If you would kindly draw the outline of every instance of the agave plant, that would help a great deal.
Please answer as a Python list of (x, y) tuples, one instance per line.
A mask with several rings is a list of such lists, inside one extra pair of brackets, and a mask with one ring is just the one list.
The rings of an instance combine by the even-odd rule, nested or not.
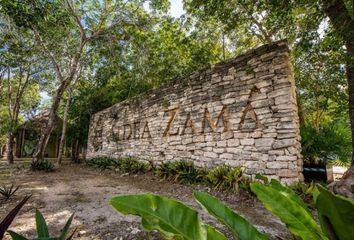
[(12, 198), (15, 194), (19, 188), (19, 186), (15, 187), (14, 187), (13, 183), (12, 185), (8, 187), (9, 186), (3, 185), (5, 186), (0, 187), (0, 194), (4, 200), (8, 200)]

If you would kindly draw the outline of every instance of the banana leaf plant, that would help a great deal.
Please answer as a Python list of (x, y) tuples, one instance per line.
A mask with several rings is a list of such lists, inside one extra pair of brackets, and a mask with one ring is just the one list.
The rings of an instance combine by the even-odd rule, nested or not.
[[(251, 189), (266, 208), (269, 211), (279, 218), (298, 239), (309, 240), (323, 240), (327, 239), (336, 240), (354, 240), (354, 202), (346, 198), (334, 194), (318, 184), (313, 190), (314, 200), (314, 205), (318, 212), (320, 221), (320, 225), (318, 225), (307, 206), (299, 196), (292, 190), (288, 187), (275, 180), (270, 180), (263, 183), (250, 183)], [(168, 238), (191, 240), (227, 239), (225, 235), (216, 230), (213, 226), (208, 225), (202, 222), (198, 215), (197, 211), (176, 200), (151, 194), (145, 194), (141, 195), (127, 195), (114, 197), (110, 200), (110, 204), (118, 211), (124, 214), (132, 214), (142, 217), (142, 226), (147, 230), (158, 230)], [(232, 231), (234, 239), (244, 240), (255, 239), (269, 239), (267, 235), (257, 230), (258, 229), (215, 197), (203, 192), (194, 192), (194, 196), (197, 201), (205, 210)]]
[[(118, 211), (124, 214), (132, 214), (142, 217), (142, 226), (147, 230), (159, 230), (167, 239), (200, 240), (226, 240), (228, 238), (213, 227), (202, 222), (197, 211), (174, 199), (167, 198), (152, 194), (144, 194), (140, 195), (129, 195), (117, 196), (110, 199), (110, 204)], [(230, 229), (236, 239), (246, 240), (251, 239), (268, 239), (268, 237), (259, 231), (245, 219), (234, 212), (220, 201), (207, 193), (195, 192), (194, 196), (197, 200), (206, 210), (217, 218), (223, 224)]]
[(251, 189), (266, 208), (269, 211), (278, 217), (288, 228), (292, 233), (301, 239), (305, 240), (310, 239), (321, 240), (325, 239), (338, 240), (350, 240), (354, 239), (354, 201), (335, 194), (329, 191), (325, 188), (317, 184), (313, 191), (314, 201), (314, 205), (317, 210), (320, 222), (320, 227), (316, 222), (312, 214), (300, 197), (295, 194), (291, 189), (283, 185), (278, 181), (273, 179), (269, 184), (251, 183)]

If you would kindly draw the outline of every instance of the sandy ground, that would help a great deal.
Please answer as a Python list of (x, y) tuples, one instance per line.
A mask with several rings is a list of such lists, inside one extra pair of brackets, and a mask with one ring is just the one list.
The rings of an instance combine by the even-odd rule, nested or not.
[[(15, 166), (10, 167), (4, 162), (0, 162), (0, 185), (9, 184), (14, 184), (22, 186), (14, 198), (8, 202), (0, 202), (0, 220), (25, 194), (32, 194), (31, 198), (11, 225), (10, 229), (25, 235), (30, 238), (34, 238), (35, 228), (34, 217), (35, 209), (39, 209), (46, 218), (51, 233), (57, 234), (71, 213), (75, 213), (75, 218), (72, 225), (72, 229), (77, 228), (75, 239), (164, 239), (156, 232), (144, 232), (140, 226), (140, 218), (133, 216), (124, 216), (119, 214), (108, 204), (108, 200), (113, 196), (122, 194), (153, 193), (178, 199), (195, 208), (199, 211), (204, 221), (210, 223), (229, 235), (227, 231), (211, 217), (202, 210), (192, 197), (192, 191), (196, 189), (206, 191), (211, 190), (204, 186), (185, 186), (168, 182), (162, 182), (151, 174), (123, 176), (113, 171), (102, 171), (90, 169), (84, 165), (71, 164), (67, 162), (59, 169), (52, 173), (32, 172), (27, 170), (28, 166), (18, 161)], [(293, 239), (288, 231), (280, 221), (266, 211), (258, 200), (246, 192), (232, 193), (210, 192), (220, 198), (239, 213), (255, 224), (257, 228), (267, 233), (274, 239)]]

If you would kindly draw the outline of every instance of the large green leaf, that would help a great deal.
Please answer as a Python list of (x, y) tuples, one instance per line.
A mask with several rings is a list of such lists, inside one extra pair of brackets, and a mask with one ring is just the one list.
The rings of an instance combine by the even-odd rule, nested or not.
[(49, 238), (49, 233), (47, 225), (45, 220), (43, 216), (37, 208), (35, 216), (36, 222), (36, 226), (37, 230), (38, 238)]
[(320, 193), (315, 204), (318, 211), (319, 217), (321, 224), (322, 229), (330, 239), (350, 240), (354, 240), (354, 202), (348, 199), (330, 192), (320, 185), (316, 185)]
[(72, 222), (74, 215), (73, 213), (67, 221), (63, 229), (62, 230), (61, 234), (59, 238), (59, 240), (65, 240), (69, 230), (69, 228)]
[(227, 240), (227, 238), (220, 232), (213, 227), (209, 225), (205, 224), (204, 223), (203, 228), (205, 228), (207, 233), (207, 238), (205, 239), (212, 240)]
[(13, 240), (28, 240), (28, 239), (21, 235), (17, 233), (10, 230), (8, 232), (10, 235), (12, 239)]
[(142, 217), (142, 224), (145, 229), (150, 230), (158, 230), (168, 237), (177, 237), (180, 239), (200, 240), (215, 239), (226, 240), (225, 236), (215, 230), (212, 230), (211, 227), (202, 223), (198, 215), (197, 211), (176, 200), (162, 197), (151, 194), (145, 194), (141, 195), (131, 195), (117, 196), (110, 199), (110, 203), (115, 209), (124, 214), (130, 214), (137, 215)]
[(261, 233), (251, 224), (245, 219), (239, 215), (234, 212), (219, 200), (216, 198), (206, 193), (197, 191), (193, 193), (193, 194), (196, 199), (210, 214), (214, 216), (231, 230), (236, 239), (244, 240), (255, 239), (268, 239), (267, 236)]
[(264, 205), (269, 211), (281, 219), (281, 221), (285, 223), (289, 230), (295, 235), (305, 240), (309, 239), (310, 240), (317, 239), (321, 240), (326, 238), (319, 227), (316, 223), (312, 216), (302, 207), (295, 201), (294, 202), (290, 196), (290, 198), (272, 187), (263, 185), (259, 183), (251, 183), (251, 190), (256, 194), (258, 198)]
[(304, 202), (299, 195), (298, 195), (291, 189), (281, 184), (278, 180), (272, 179), (270, 183), (270, 186), (275, 189), (280, 193), (298, 204), (308, 212), (310, 213), (310, 211), (307, 206)]

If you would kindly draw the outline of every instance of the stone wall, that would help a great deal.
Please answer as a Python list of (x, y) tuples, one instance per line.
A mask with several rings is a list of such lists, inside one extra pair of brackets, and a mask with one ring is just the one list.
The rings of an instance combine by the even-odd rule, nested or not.
[(283, 182), (292, 182), (302, 179), (302, 162), (297, 105), (292, 67), (289, 57), (289, 50), (285, 41), (280, 41), (275, 43), (262, 46), (237, 57), (217, 64), (209, 68), (197, 71), (190, 75), (131, 99), (117, 104), (94, 115), (90, 125), (88, 147), (88, 157), (103, 156), (134, 156), (144, 160), (151, 160), (157, 162), (182, 159), (192, 159), (198, 165), (210, 166), (223, 163), (235, 166), (240, 165), (245, 167), (248, 174), (261, 173), (279, 179)]

